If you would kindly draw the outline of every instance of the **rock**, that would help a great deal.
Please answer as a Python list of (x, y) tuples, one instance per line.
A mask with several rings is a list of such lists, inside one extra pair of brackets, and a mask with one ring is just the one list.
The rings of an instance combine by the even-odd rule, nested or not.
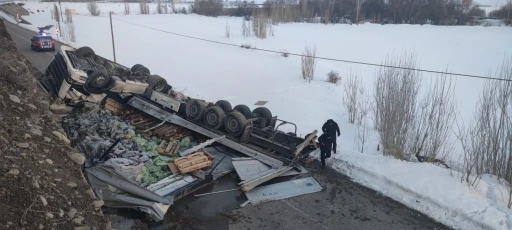
[(47, 154), (49, 153), (49, 150), (47, 149), (43, 149), (43, 152)]
[(95, 208), (99, 208), (103, 206), (104, 205), (104, 201), (102, 200), (95, 200), (97, 201), (93, 201), (93, 203), (95, 207)]
[(14, 95), (9, 95), (10, 100), (16, 103), (21, 103), (20, 99), (18, 99), (20, 98)]
[(10, 222), (7, 222), (8, 225), (12, 225), (14, 223)]
[(45, 216), (46, 217), (49, 219), (53, 219), (54, 215), (51, 213), (46, 213)]
[(32, 180), (32, 184), (35, 188), (39, 189), (40, 187), (40, 186), (37, 180), (33, 178)]
[(61, 180), (60, 178), (55, 178), (54, 180), (58, 182), (62, 181)]
[(27, 155), (27, 153), (20, 153), (20, 157), (21, 155), (24, 159)]
[(69, 217), (70, 218), (74, 218), (77, 212), (78, 211), (74, 208), (71, 208), (69, 212), (67, 213)]
[(47, 142), (51, 142), (51, 139), (47, 137), (44, 137), (44, 140)]
[(31, 104), (28, 104), (26, 105), (34, 110), (37, 110), (37, 107), (35, 105)]
[(42, 202), (44, 206), (48, 205), (48, 203), (46, 199), (42, 196), (40, 196), (41, 202)]
[(66, 185), (72, 188), (78, 187), (77, 186), (77, 184), (73, 182), (68, 182)]
[(50, 183), (51, 186), (56, 187), (56, 184), (52, 183)]
[(30, 132), (35, 135), (40, 136), (42, 136), (42, 131), (38, 129), (34, 128), (33, 128), (29, 130), (31, 131)]
[(53, 164), (53, 161), (51, 159), (46, 159), (46, 161), (45, 159), (46, 163), (51, 164), (49, 165)]
[(82, 224), (82, 223), (84, 219), (83, 217), (79, 216), (78, 217), (73, 219), (73, 221), (74, 223), (79, 225)]
[(55, 171), (56, 173), (60, 171), (58, 169), (54, 169), (54, 173)]
[(31, 135), (29, 134), (24, 134), (24, 138), (27, 139), (31, 138)]
[(24, 142), (20, 143), (16, 143), (16, 146), (20, 148), (29, 148), (29, 144)]
[(68, 153), (68, 157), (72, 160), (77, 164), (80, 165), (84, 164), (85, 160), (85, 157), (82, 155), (78, 153)]
[(67, 137), (61, 133), (57, 131), (53, 131), (52, 134), (58, 138), (59, 140), (63, 141), (68, 144), (70, 144), (71, 143)]
[(87, 226), (82, 226), (84, 227), (75, 227), (74, 230), (91, 230), (91, 228)]
[(51, 111), (57, 114), (67, 114), (72, 113), (74, 108), (69, 106), (56, 104), (53, 104), (49, 106), (50, 111)]
[(14, 169), (10, 169), (9, 174), (16, 175), (14, 176), (19, 175), (20, 172), (19, 169), (13, 168)]
[(94, 194), (93, 190), (89, 188), (90, 189), (86, 190), (86, 194), (90, 196), (92, 199), (96, 199), (96, 195)]
[(44, 229), (44, 225), (40, 224), (39, 225), (39, 229)]
[(63, 217), (65, 213), (64, 212), (62, 209), (59, 209), (59, 217)]

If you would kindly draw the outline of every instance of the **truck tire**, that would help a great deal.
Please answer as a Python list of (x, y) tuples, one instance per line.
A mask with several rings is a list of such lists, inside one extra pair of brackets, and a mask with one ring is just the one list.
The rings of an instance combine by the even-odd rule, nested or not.
[(224, 127), (226, 132), (230, 135), (236, 137), (240, 136), (244, 131), (247, 124), (247, 120), (245, 118), (243, 114), (237, 111), (231, 111), (226, 117), (224, 123)]
[(272, 118), (272, 114), (268, 108), (264, 107), (258, 107), (252, 111), (252, 115), (255, 117), (258, 117), (263, 118), (267, 121), (265, 121), (265, 126), (260, 128), (263, 128), (269, 126)]
[(140, 64), (135, 64), (131, 69), (132, 72), (137, 72), (139, 71), (144, 73), (148, 75), (150, 75), (151, 74), (148, 68)]
[(94, 50), (93, 52), (92, 48), (85, 46), (78, 48), (75, 52), (75, 56), (77, 56), (79, 58), (83, 58), (90, 57), (94, 59), (95, 59), (96, 56)]
[(223, 110), (218, 106), (212, 106), (208, 108), (207, 108), (204, 114), (204, 124), (211, 128), (218, 130), (219, 129), (224, 125), (224, 121), (226, 116)]
[(224, 100), (220, 100), (216, 102), (215, 105), (218, 106), (223, 109), (226, 114), (232, 111), (232, 107), (230, 103), (228, 101)]
[(192, 99), (187, 102), (186, 109), (186, 117), (195, 121), (202, 121), (204, 116), (204, 113), (206, 109), (206, 104), (196, 99)]
[(148, 78), (147, 83), (149, 84), (150, 88), (156, 91), (160, 92), (165, 93), (168, 87), (167, 81), (165, 79), (158, 75), (150, 75)]
[(252, 117), (252, 113), (249, 107), (246, 105), (240, 104), (242, 105), (238, 105), (233, 108), (233, 110), (235, 110), (243, 114), (246, 119), (251, 119)]
[(87, 92), (96, 94), (100, 94), (106, 92), (111, 85), (112, 85), (114, 80), (106, 71), (99, 70), (91, 73), (88, 77), (84, 84), (84, 88)]

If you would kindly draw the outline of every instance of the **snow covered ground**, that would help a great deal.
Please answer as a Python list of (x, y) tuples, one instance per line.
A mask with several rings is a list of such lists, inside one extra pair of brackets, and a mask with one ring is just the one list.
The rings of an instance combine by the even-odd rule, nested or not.
[[(378, 137), (371, 131), (363, 153), (355, 152), (359, 147), (357, 140), (357, 127), (348, 123), (346, 112), (342, 106), (343, 87), (326, 82), (326, 73), (332, 70), (338, 71), (343, 78), (341, 85), (350, 71), (359, 73), (367, 90), (371, 91), (377, 69), (373, 67), (319, 60), (313, 82), (307, 83), (300, 78), (300, 58), (216, 44), (173, 35), (164, 31), (240, 45), (247, 44), (260, 48), (301, 54), (305, 45), (316, 45), (318, 56), (380, 64), (386, 56), (395, 52), (409, 51), (415, 53), (422, 68), (427, 69), (485, 76), (494, 72), (500, 63), (504, 54), (512, 54), (510, 43), (512, 31), (511, 27), (454, 27), (406, 25), (377, 25), (373, 24), (353, 25), (283, 24), (275, 27), (275, 35), (263, 40), (254, 37), (244, 38), (241, 33), (242, 19), (227, 17), (213, 18), (195, 15), (125, 15), (121, 13), (114, 16), (114, 28), (117, 61), (125, 65), (144, 64), (154, 73), (165, 77), (173, 87), (184, 91), (187, 95), (213, 101), (222, 99), (229, 100), (233, 105), (246, 104), (253, 109), (256, 101), (269, 101), (265, 106), (281, 119), (292, 121), (298, 125), (298, 133), (303, 136), (315, 129), (319, 130), (328, 118), (336, 119), (343, 134), (338, 139), (339, 153), (327, 161), (329, 166), (351, 176), (354, 180), (421, 211), (446, 224), (461, 229), (512, 229), (512, 213), (505, 205), (507, 189), (490, 176), (483, 178), (476, 188), (470, 188), (458, 180), (456, 173), (430, 164), (404, 162), (384, 157), (377, 150)], [(75, 46), (90, 46), (100, 55), (113, 59), (108, 16), (90, 17), (84, 6), (77, 3), (63, 3), (79, 12), (73, 18), (76, 36)], [(463, 120), (469, 121), (480, 92), (483, 81), (479, 79), (454, 77), (457, 82), (456, 93)], [(36, 24), (27, 27), (33, 29), (37, 26), (56, 25), (47, 9), (45, 13), (33, 13), (23, 19)], [(26, 2), (26, 7), (34, 11), (45, 7), (50, 8), (51, 4)], [(232, 32), (230, 38), (224, 37), (227, 24)], [(435, 79), (436, 75), (423, 74), (425, 80)], [(115, 8), (104, 8), (99, 4), (103, 13)], [(68, 26), (61, 22), (64, 35)], [(123, 4), (119, 4), (119, 13), (124, 10)], [(160, 30), (144, 28), (136, 24)]]

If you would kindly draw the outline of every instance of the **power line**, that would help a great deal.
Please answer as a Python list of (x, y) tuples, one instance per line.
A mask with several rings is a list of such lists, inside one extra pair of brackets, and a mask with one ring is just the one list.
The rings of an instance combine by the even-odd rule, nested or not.
[[(466, 77), (483, 79), (503, 81), (512, 82), (512, 79), (507, 79), (491, 77), (481, 76), (477, 75), (446, 72), (430, 70), (423, 69), (402, 67), (389, 65), (379, 64), (364, 62), (332, 58), (325, 57), (311, 56), (301, 54), (291, 53), (286, 52), (287, 55), (302, 57), (308, 57), (323, 60), (355, 64), (371, 66), (380, 67), (391, 68), (424, 72), (439, 74), (443, 74), (450, 75)], [(141, 27), (152, 30), (187, 38), (209, 42), (228, 46), (239, 47), (255, 50), (274, 53), (282, 54), (282, 51), (278, 51), (253, 47), (245, 47), (240, 45), (212, 40), (191, 36), (172, 32), (150, 27), (134, 23), (128, 21), (113, 17), (113, 19), (129, 24)]]

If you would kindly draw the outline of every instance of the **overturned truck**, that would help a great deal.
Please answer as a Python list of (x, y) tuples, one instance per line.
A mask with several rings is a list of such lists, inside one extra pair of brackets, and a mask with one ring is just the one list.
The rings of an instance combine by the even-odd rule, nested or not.
[[(39, 80), (40, 85), (50, 95), (53, 105), (66, 105), (66, 108), (80, 108), (86, 106), (105, 106), (107, 99), (132, 107), (162, 122), (146, 128), (150, 130), (167, 123), (172, 124), (203, 135), (228, 148), (268, 165), (268, 169), (255, 175), (245, 176), (239, 187), (246, 192), (269, 180), (294, 170), (298, 171), (305, 170), (300, 164), (316, 147), (316, 130), (302, 138), (297, 135), (297, 128), (294, 123), (278, 119), (266, 107), (258, 107), (251, 111), (247, 105), (237, 105), (233, 107), (227, 100), (220, 100), (214, 103), (194, 98), (185, 97), (176, 91), (159, 75), (151, 74), (150, 70), (141, 64), (137, 64), (129, 68), (101, 57), (88, 47), (72, 48), (63, 44)], [(84, 169), (91, 185), (97, 196), (104, 200), (106, 206), (135, 208), (148, 213), (156, 220), (162, 220), (168, 206), (175, 200), (210, 182), (206, 177), (162, 197), (141, 186), (125, 180), (113, 170), (96, 163)], [(295, 132), (285, 132), (277, 129), (285, 124), (295, 126)], [(115, 190), (111, 189), (112, 185), (120, 186)]]

